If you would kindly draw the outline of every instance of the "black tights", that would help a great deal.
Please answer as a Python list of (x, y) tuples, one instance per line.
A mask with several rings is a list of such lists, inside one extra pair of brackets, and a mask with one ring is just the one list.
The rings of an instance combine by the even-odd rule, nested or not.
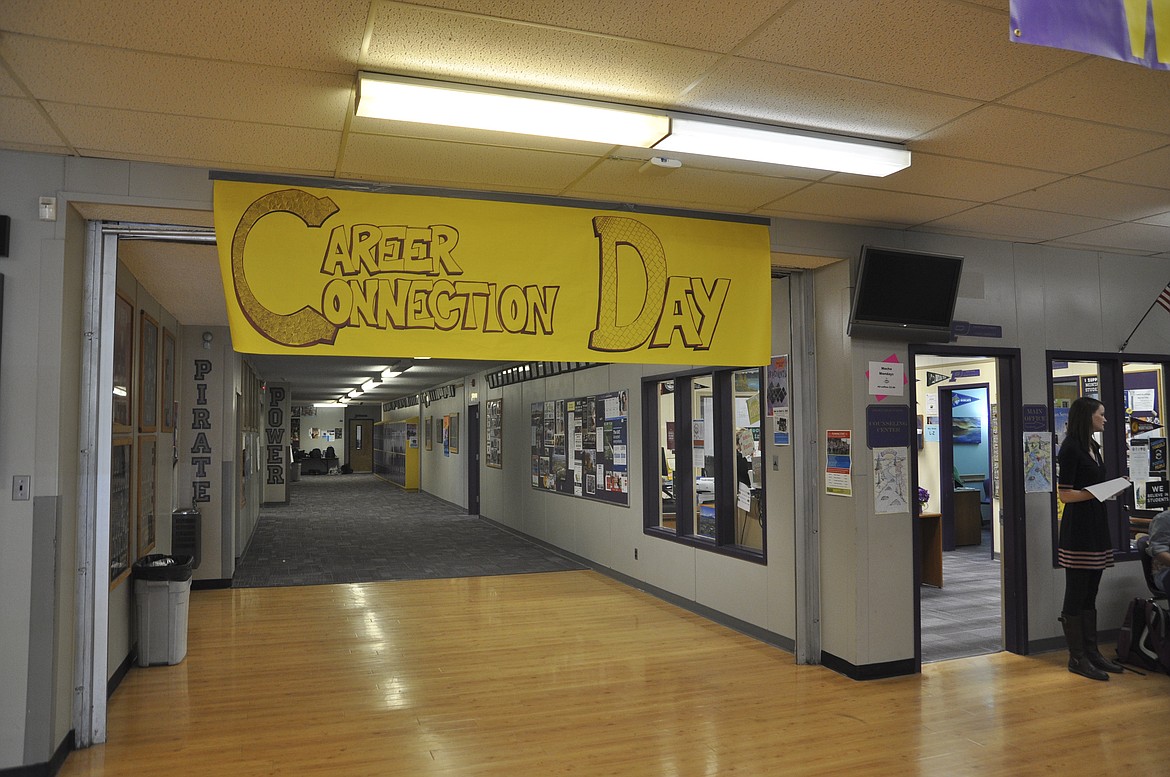
[(1103, 570), (1093, 570), (1066, 568), (1066, 585), (1062, 612), (1070, 615), (1077, 614), (1085, 610), (1096, 610), (1095, 602)]

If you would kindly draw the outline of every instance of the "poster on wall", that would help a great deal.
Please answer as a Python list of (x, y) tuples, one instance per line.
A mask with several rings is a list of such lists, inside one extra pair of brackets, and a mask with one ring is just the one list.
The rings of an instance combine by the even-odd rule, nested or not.
[(873, 448), (874, 474), (874, 514), (909, 513), (907, 449), (902, 447)]
[(532, 487), (627, 506), (629, 501), (629, 468), (628, 391), (623, 390), (600, 395), (535, 403), (531, 404)]
[(441, 437), (443, 453), (445, 457), (450, 457), (450, 418), (447, 414), (442, 417), (442, 433)]
[(155, 483), (157, 438), (153, 436), (139, 437), (138, 454), (138, 488), (137, 511), (137, 545), (136, 558), (141, 558), (150, 552), (156, 545), (156, 488)]
[(826, 494), (838, 496), (852, 496), (851, 473), (851, 430), (826, 430), (826, 467), (825, 472)]
[(486, 403), (486, 415), (485, 462), (488, 467), (497, 468), (502, 468), (502, 399), (489, 399)]
[(433, 417), (428, 416), (425, 420), (424, 425), (424, 447), (426, 451), (431, 451), (433, 443), (432, 431)]
[(767, 370), (767, 393), (766, 397), (767, 415), (773, 416), (782, 410), (786, 415), (789, 405), (788, 354), (771, 357)]
[(110, 473), (109, 560), (109, 583), (111, 589), (117, 586), (121, 581), (129, 576), (131, 560), (131, 513), (132, 440), (128, 437), (113, 439)]
[(448, 425), (448, 446), (450, 454), (459, 454), (459, 413), (453, 413), (447, 417)]
[(1024, 477), (1025, 493), (1051, 492), (1053, 479), (1053, 444), (1051, 434), (1047, 432), (1026, 432), (1023, 436), (1024, 460)]

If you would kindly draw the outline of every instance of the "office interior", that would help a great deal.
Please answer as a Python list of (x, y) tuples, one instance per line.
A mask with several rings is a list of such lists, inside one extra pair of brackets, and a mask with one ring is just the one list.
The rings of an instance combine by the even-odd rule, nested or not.
[[(320, 61), (287, 65), (276, 42), (263, 43), (257, 55), (228, 54), (208, 29), (146, 46), (121, 9), (99, 24), (80, 12), (55, 20), (59, 29), (23, 10), (2, 21), (5, 112), (19, 127), (0, 136), (0, 212), (11, 216), (0, 333), (0, 481), (30, 476), (31, 499), (5, 501), (0, 525), (0, 602), (15, 626), (0, 644), (0, 770), (49, 763), (79, 728), (75, 689), (83, 685), (91, 712), (129, 668), (134, 650), (128, 565), (143, 552), (170, 552), (170, 510), (201, 500), (199, 588), (228, 585), (261, 504), (291, 497), (269, 493), (265, 473), (265, 419), (285, 373), (236, 352), (224, 319), (186, 312), (194, 297), (221, 297), (213, 246), (167, 241), (132, 269), (115, 225), (164, 225), (206, 236), (212, 225), (212, 176), (228, 170), (257, 180), (310, 180), (372, 190), (427, 186), (443, 193), (634, 203), (705, 214), (751, 214), (768, 220), (773, 265), (771, 318), (760, 322), (789, 364), (791, 440), (777, 445), (773, 418), (746, 409), (763, 374), (753, 366), (606, 364), (493, 385), (499, 366), (463, 365), (407, 392), (423, 399), (392, 407), (399, 398), (299, 418), (302, 447), (335, 446), (340, 467), (353, 423), (431, 422), (431, 448), (419, 440), (419, 489), (468, 508), (467, 417), (498, 400), (504, 445), (532, 439), (532, 405), (626, 392), (629, 473), (624, 505), (535, 487), (529, 445), (505, 448), (499, 467), (481, 466), (477, 514), (733, 625), (801, 662), (863, 680), (918, 673), (922, 652), (923, 512), (954, 522), (956, 493), (978, 493), (979, 547), (1000, 567), (1002, 649), (1025, 656), (1062, 646), (1057, 614), (1064, 576), (1054, 562), (1059, 507), (1052, 490), (1032, 490), (1026, 481), (1026, 409), (1042, 408), (1046, 434), (1059, 435), (1060, 412), (1076, 394), (1099, 393), (1113, 420), (1102, 442), (1117, 474), (1127, 474), (1134, 447), (1147, 448), (1134, 503), (1110, 505), (1119, 563), (1104, 578), (1098, 609), (1106, 632), (1118, 629), (1125, 602), (1144, 589), (1131, 538), (1148, 521), (1147, 482), (1167, 479), (1157, 462), (1170, 329), (1160, 308), (1141, 319), (1165, 283), (1169, 157), (1162, 84), (1130, 66), (1052, 49), (1005, 48), (1007, 15), (999, 3), (922, 2), (930, 18), (946, 19), (946, 40), (993, 34), (1000, 57), (968, 44), (945, 52), (966, 62), (978, 85), (953, 75), (928, 83), (920, 68), (896, 65), (911, 47), (870, 63), (886, 80), (856, 74), (856, 60), (819, 62), (807, 77), (833, 83), (872, 109), (895, 104), (903, 116), (868, 123), (839, 117), (831, 131), (863, 123), (864, 134), (907, 143), (916, 160), (899, 181), (690, 161), (678, 173), (629, 157), (630, 151), (513, 141), (491, 144), (460, 131), (384, 135), (352, 114), (352, 67), (315, 38), (298, 42)], [(112, 469), (87, 482), (86, 337), (112, 338), (119, 307), (134, 326), (130, 380), (139, 381), (144, 332), (152, 329), (176, 366), (173, 398), (145, 423), (134, 400), (102, 418), (122, 418), (115, 451), (136, 488), (151, 483), (159, 520), (150, 529), (129, 525), (109, 584), (85, 587), (78, 542), (94, 532), (110, 533), (93, 519), (96, 496), (109, 498)], [(914, 345), (895, 338), (853, 338), (846, 331), (860, 247), (877, 245), (965, 257), (954, 319), (988, 325), (994, 332)], [(707, 24), (689, 21), (662, 42), (662, 33), (607, 29), (599, 40), (653, 54), (653, 72), (665, 79), (666, 48), (698, 60), (679, 72), (704, 77), (696, 91), (674, 83), (645, 87), (714, 111), (719, 84), (768, 80), (747, 75), (755, 68), (796, 88), (805, 69), (738, 46), (768, 47), (769, 12), (740, 7), (739, 21), (714, 26), (717, 41), (702, 41)], [(950, 469), (936, 443), (908, 444), (914, 478), (932, 494), (901, 513), (876, 513), (872, 498), (872, 453), (864, 443), (867, 406), (904, 406), (926, 434), (929, 397), (952, 393), (950, 436), (979, 424), (980, 443), (952, 445)], [(292, 119), (298, 109), (258, 102), (224, 117), (201, 93), (198, 107), (180, 107), (184, 89), (161, 90), (166, 111), (143, 110), (149, 104), (129, 75), (173, 72), (207, 85), (218, 75), (235, 97), (264, 72), (284, 85), (326, 95), (353, 124), (344, 154), (341, 127), (318, 118), (324, 108), (302, 96), (296, 104), (316, 119)], [(463, 36), (474, 26), (564, 32), (568, 52), (587, 52), (588, 23), (457, 12), (415, 4), (352, 3), (338, 21), (365, 33), (398, 18), (433, 31), (439, 19)], [(99, 50), (125, 39), (101, 72), (124, 85), (123, 96), (94, 98), (97, 75), (72, 92), (49, 67), (53, 51), (100, 58)], [(853, 430), (852, 496), (825, 493), (825, 431)], [(865, 376), (871, 365), (894, 360), (906, 370), (905, 390), (878, 402)], [(746, 510), (729, 498), (726, 524), (710, 523), (720, 478), (738, 492), (740, 469), (731, 453), (746, 459)], [(731, 419), (685, 437), (672, 416), (685, 400), (692, 416)], [(367, 52), (365, 66), (428, 74), (402, 54)], [(459, 416), (454, 455), (436, 444), (435, 420)], [(978, 383), (976, 404), (986, 415), (968, 416), (952, 397)], [(220, 53), (183, 68), (190, 40)], [(924, 373), (979, 370), (932, 386)], [(243, 13), (248, 30), (268, 27), (261, 11)], [(285, 395), (290, 437), (293, 407), (317, 398)], [(333, 439), (307, 443), (305, 429), (334, 430)], [(816, 16), (817, 2), (794, 3), (790, 12)], [(743, 117), (785, 124), (781, 110)], [(987, 448), (987, 463), (954, 460)], [(442, 75), (471, 79), (466, 63)], [(1119, 110), (1124, 82), (1133, 110)], [(1014, 142), (984, 143), (991, 130)], [(1078, 86), (1100, 98), (1074, 101)], [(87, 316), (99, 315), (100, 331), (86, 329)]]

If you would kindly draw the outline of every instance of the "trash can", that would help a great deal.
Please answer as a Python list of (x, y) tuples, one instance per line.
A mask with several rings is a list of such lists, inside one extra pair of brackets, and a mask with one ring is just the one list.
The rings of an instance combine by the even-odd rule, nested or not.
[(291, 461), (289, 464), (289, 482), (299, 482), (301, 473), (301, 461)]
[(151, 554), (136, 561), (132, 566), (138, 645), (137, 665), (141, 667), (160, 665), (172, 665), (180, 663), (186, 655), (189, 599), (192, 574), (192, 557)]

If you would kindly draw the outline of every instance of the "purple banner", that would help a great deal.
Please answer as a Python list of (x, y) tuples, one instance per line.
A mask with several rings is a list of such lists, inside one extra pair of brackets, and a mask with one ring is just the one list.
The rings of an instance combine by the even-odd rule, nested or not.
[[(1012, 41), (1082, 52), (1115, 59), (1161, 70), (1170, 69), (1170, 4), (1160, 0), (1091, 0), (1087, 2), (1070, 2), (1066, 0), (1010, 0), (1011, 24), (1010, 37)], [(1161, 32), (1160, 40), (1156, 32), (1159, 28)]]

